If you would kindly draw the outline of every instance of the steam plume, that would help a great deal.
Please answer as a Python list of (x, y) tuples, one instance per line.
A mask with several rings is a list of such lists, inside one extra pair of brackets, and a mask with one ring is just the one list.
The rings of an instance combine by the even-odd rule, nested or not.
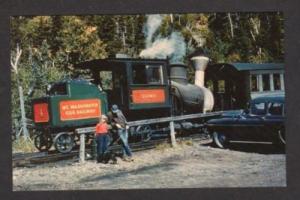
[(182, 61), (184, 56), (185, 56), (186, 50), (186, 45), (183, 38), (180, 33), (176, 32), (173, 32), (170, 37), (166, 38), (163, 38), (155, 40), (150, 46), (150, 47), (142, 51), (141, 50), (140, 56), (146, 58), (166, 58), (168, 55), (171, 59), (171, 61), (176, 62)]
[(144, 34), (146, 37), (146, 48), (147, 48), (151, 45), (154, 33), (155, 33), (161, 24), (162, 22), (162, 16), (160, 15), (148, 15), (147, 17), (147, 21), (145, 26), (144, 27)]
[(173, 62), (182, 62), (184, 57), (186, 53), (186, 45), (184, 39), (180, 33), (178, 32), (173, 32), (169, 37), (163, 38), (159, 36), (155, 39), (153, 43), (152, 42), (154, 33), (155, 33), (161, 24), (162, 20), (162, 16), (160, 15), (148, 15), (147, 17), (147, 21), (144, 29), (144, 33), (146, 37), (146, 49), (142, 50), (140, 54), (140, 57), (147, 58), (165, 58), (170, 57), (172, 63)]

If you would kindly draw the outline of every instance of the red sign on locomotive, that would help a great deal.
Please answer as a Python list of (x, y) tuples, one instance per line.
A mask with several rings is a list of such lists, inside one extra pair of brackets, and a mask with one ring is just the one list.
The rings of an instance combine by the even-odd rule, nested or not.
[(152, 103), (164, 103), (165, 101), (165, 93), (164, 89), (137, 89), (132, 91), (132, 97), (133, 103), (139, 104)]
[(63, 121), (71, 120), (86, 119), (93, 118), (97, 118), (102, 115), (101, 114), (101, 108), (100, 110), (101, 105), (101, 101), (98, 99), (87, 99), (83, 100), (73, 100), (61, 101), (59, 105), (60, 107), (60, 119)]
[(39, 104), (34, 104), (33, 108), (34, 116), (34, 122), (37, 123), (47, 122), (49, 121), (48, 104), (46, 103), (37, 103)]

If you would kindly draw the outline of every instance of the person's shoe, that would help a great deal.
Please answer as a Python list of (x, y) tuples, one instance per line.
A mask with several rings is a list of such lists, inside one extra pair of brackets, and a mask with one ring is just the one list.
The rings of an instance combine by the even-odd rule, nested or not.
[(133, 156), (131, 156), (127, 158), (130, 160), (128, 161), (132, 162), (135, 160), (131, 157)]
[(122, 155), (120, 156), (121, 160), (125, 161), (127, 158), (127, 156), (126, 155)]
[(131, 162), (135, 160), (131, 157), (131, 156), (130, 157), (126, 157), (125, 156), (124, 161)]
[(102, 163), (103, 161), (103, 156), (102, 155), (98, 155), (97, 158), (97, 163)]
[(111, 164), (117, 164), (117, 160), (115, 159), (116, 160), (112, 160)]

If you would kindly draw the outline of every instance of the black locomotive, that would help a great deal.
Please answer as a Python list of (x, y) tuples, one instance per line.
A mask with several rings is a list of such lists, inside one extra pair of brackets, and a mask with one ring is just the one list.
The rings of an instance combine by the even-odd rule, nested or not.
[[(76, 138), (75, 129), (79, 127), (90, 126), (96, 124), (99, 116), (107, 113), (109, 107), (114, 104), (118, 105), (129, 121), (162, 117), (173, 115), (180, 115), (190, 113), (199, 113), (211, 111), (213, 107), (213, 97), (211, 92), (203, 86), (204, 80), (204, 71), (208, 62), (208, 58), (203, 56), (195, 56), (192, 58), (195, 68), (195, 84), (188, 84), (186, 70), (187, 66), (180, 64), (169, 64), (168, 60), (164, 59), (142, 59), (120, 58), (113, 58), (93, 60), (76, 64), (75, 68), (86, 71), (90, 76), (90, 81), (76, 81), (72, 80), (56, 83), (51, 86), (47, 96), (33, 100), (34, 120), (36, 127), (40, 132), (35, 141), (37, 148), (42, 151), (49, 150), (53, 142), (57, 150), (61, 152), (69, 152)], [(138, 133), (143, 133), (143, 138), (147, 140), (151, 138), (152, 129), (158, 129), (160, 125), (156, 125), (150, 126), (146, 125), (130, 129), (130, 135), (138, 135)]]

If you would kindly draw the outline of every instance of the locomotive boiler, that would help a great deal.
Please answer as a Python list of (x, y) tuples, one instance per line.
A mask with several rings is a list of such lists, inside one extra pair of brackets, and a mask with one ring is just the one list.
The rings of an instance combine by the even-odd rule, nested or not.
[[(106, 114), (111, 105), (117, 104), (123, 112), (128, 121), (165, 117), (172, 115), (178, 115), (194, 113), (204, 113), (212, 110), (213, 104), (213, 97), (211, 92), (203, 86), (204, 78), (204, 71), (208, 62), (208, 58), (203, 56), (195, 56), (191, 59), (194, 64), (195, 70), (195, 84), (188, 83), (187, 78), (187, 66), (180, 64), (169, 64), (168, 59), (146, 59), (116, 58), (100, 59), (83, 62), (75, 65), (75, 69), (87, 70), (90, 75), (90, 80), (73, 80), (61, 81), (53, 84), (45, 97), (37, 98), (32, 101), (33, 115), (35, 126), (39, 133), (35, 138), (35, 145), (41, 151), (46, 151), (50, 149), (53, 143), (55, 148), (60, 152), (65, 153), (71, 151), (78, 138), (75, 131), (76, 128), (83, 127), (94, 126), (97, 122), (101, 114)], [(152, 125), (142, 125), (129, 130), (129, 135), (141, 135), (141, 139), (145, 141), (151, 139), (152, 133), (156, 130), (161, 130), (161, 124), (156, 124)]]
[(173, 106), (172, 108), (175, 115), (187, 114), (192, 113), (203, 113), (213, 110), (214, 100), (212, 92), (204, 86), (204, 72), (207, 66), (209, 59), (204, 56), (195, 56), (191, 58), (195, 71), (195, 80), (194, 84), (189, 84), (187, 76), (187, 66), (183, 64), (170, 64), (170, 74), (172, 93)]

